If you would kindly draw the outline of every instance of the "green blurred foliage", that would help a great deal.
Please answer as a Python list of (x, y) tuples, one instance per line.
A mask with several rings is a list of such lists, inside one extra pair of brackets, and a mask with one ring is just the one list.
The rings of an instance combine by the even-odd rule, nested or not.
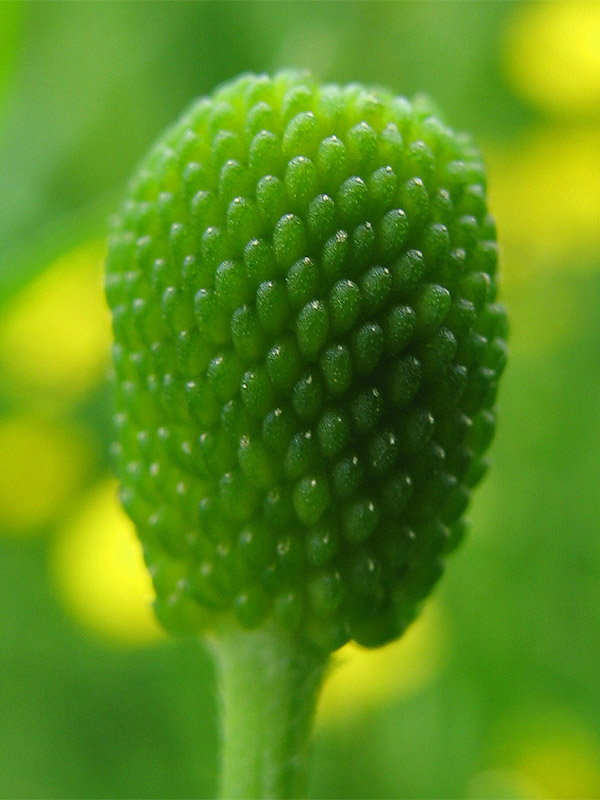
[[(591, 797), (600, 795), (600, 681), (600, 553), (598, 485), (600, 476), (600, 315), (600, 223), (598, 151), (583, 149), (600, 136), (599, 116), (565, 110), (562, 116), (522, 89), (514, 71), (535, 69), (535, 27), (531, 29), (532, 63), (507, 64), (526, 7), (551, 4), (464, 2), (267, 2), (0, 3), (0, 317), (11, 298), (58, 257), (88, 241), (103, 238), (107, 217), (146, 148), (192, 99), (243, 70), (307, 67), (323, 80), (374, 82), (408, 95), (423, 90), (435, 97), (451, 125), (470, 130), (489, 157), (491, 199), (497, 198), (499, 237), (504, 242), (505, 298), (512, 316), (511, 361), (502, 390), (499, 432), (492, 452), (493, 468), (472, 509), (472, 533), (452, 562), (436, 595), (448, 638), (442, 665), (425, 684), (347, 718), (344, 711), (317, 731), (311, 793), (315, 797)], [(23, 537), (6, 527), (0, 534), (0, 797), (211, 797), (216, 787), (217, 743), (215, 688), (211, 663), (198, 641), (186, 640), (127, 647), (101, 638), (75, 620), (61, 601), (48, 563), (60, 520), (55, 516)], [(42, 391), (34, 402), (5, 369), (0, 378), (0, 411), (6, 419), (33, 411), (51, 424), (77, 425), (91, 443), (91, 463), (62, 515), (67, 518), (85, 491), (106, 477), (111, 401), (104, 381), (62, 405)], [(563, 179), (574, 156), (583, 159), (593, 192), (579, 185), (583, 211), (560, 207)], [(536, 221), (536, 209), (547, 209), (535, 182), (524, 183), (526, 169), (556, 183), (552, 204), (558, 222), (550, 232)], [(557, 143), (556, 156), (532, 165), (518, 160), (541, 132)], [(15, 458), (14, 452), (0, 452), (0, 481)], [(567, 135), (582, 146), (561, 154), (560, 141)], [(589, 14), (590, 4), (572, 2), (575, 13)]]

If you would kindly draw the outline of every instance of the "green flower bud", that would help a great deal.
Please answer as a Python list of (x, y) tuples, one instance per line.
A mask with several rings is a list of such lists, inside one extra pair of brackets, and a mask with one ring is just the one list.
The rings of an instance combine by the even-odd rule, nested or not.
[[(111, 231), (106, 293), (113, 313), (118, 442), (114, 448), (125, 508), (135, 523), (155, 585), (157, 615), (169, 630), (207, 631), (224, 619), (251, 629), (269, 621), (330, 652), (352, 638), (372, 647), (401, 635), (440, 576), (445, 557), (462, 540), (470, 492), (485, 473), (484, 453), (494, 436), (496, 390), (506, 359), (506, 316), (497, 298), (495, 228), (485, 200), (485, 173), (480, 154), (467, 137), (453, 133), (426, 108), (382, 90), (319, 85), (304, 74), (283, 73), (272, 78), (244, 75), (193, 105), (155, 147), (140, 168)], [(174, 584), (160, 580), (167, 570), (181, 576)]]

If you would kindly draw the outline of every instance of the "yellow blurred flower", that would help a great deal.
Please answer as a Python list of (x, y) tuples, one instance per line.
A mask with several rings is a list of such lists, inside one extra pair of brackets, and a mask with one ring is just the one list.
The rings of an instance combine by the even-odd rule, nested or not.
[(555, 265), (577, 270), (588, 266), (592, 257), (600, 252), (600, 127), (568, 128), (555, 126), (531, 132), (526, 138), (507, 149), (486, 148), (490, 178), (490, 204), (499, 222), (499, 236), (506, 254), (504, 262), (506, 281), (518, 283), (532, 279), (537, 280), (540, 273)]
[(0, 422), (0, 527), (9, 533), (26, 534), (41, 526), (54, 522), (65, 511), (73, 496), (80, 488), (94, 456), (93, 447), (80, 429), (70, 425), (57, 423), (35, 414), (30, 413), (6, 418)]
[(140, 644), (156, 640), (165, 636), (155, 618), (151, 605), (154, 595), (150, 577), (143, 561), (141, 547), (131, 523), (118, 504), (116, 481), (107, 480), (97, 486), (84, 501), (79, 511), (56, 536), (51, 555), (51, 567), (59, 595), (70, 613), (82, 624), (106, 639), (124, 643)]
[(505, 45), (505, 62), (507, 74), (515, 87), (523, 96), (547, 111), (571, 114), (599, 116), (600, 112), (600, 2), (582, 2), (575, 0), (554, 0), (554, 2), (521, 3), (506, 32)]
[(334, 657), (333, 665), (320, 699), (317, 714), (317, 723), (324, 724), (345, 719), (360, 712), (366, 708), (389, 702), (390, 697), (412, 694), (428, 683), (438, 671), (443, 660), (447, 639), (447, 630), (443, 616), (435, 600), (429, 600), (421, 616), (399, 640), (382, 648), (372, 650), (363, 648), (353, 643), (344, 646)]
[(108, 362), (110, 335), (110, 322), (102, 288), (103, 246), (95, 241), (79, 247), (59, 258), (15, 297), (0, 317), (0, 364), (8, 389), (19, 397), (26, 396), (32, 403), (41, 396), (46, 403), (50, 396), (61, 403), (84, 396), (101, 378)]
[[(506, 787), (513, 787), (510, 796), (535, 800), (579, 798), (591, 800), (600, 797), (600, 743), (593, 732), (571, 710), (547, 704), (543, 706), (521, 706), (503, 720), (487, 759), (495, 765), (492, 769), (474, 777), (468, 796), (507, 796)], [(500, 793), (502, 785), (505, 791)]]
[[(485, 148), (490, 178), (490, 205), (497, 219), (502, 256), (503, 294), (512, 311), (512, 350), (534, 354), (577, 334), (588, 322), (592, 307), (582, 307), (579, 296), (572, 291), (564, 291), (565, 284), (560, 275), (579, 273), (597, 269), (600, 244), (600, 126), (551, 126), (532, 130), (520, 140), (502, 149), (493, 146)], [(549, 311), (553, 319), (553, 325), (547, 325)]]

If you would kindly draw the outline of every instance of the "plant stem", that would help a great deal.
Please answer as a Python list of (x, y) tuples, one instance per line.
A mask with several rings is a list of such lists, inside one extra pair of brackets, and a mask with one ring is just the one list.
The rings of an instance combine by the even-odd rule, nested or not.
[(222, 630), (212, 644), (217, 657), (220, 677), (222, 748), (221, 763), (221, 797), (225, 800), (248, 800), (262, 798), (277, 800), (303, 797), (306, 787), (309, 742), (316, 703), (329, 657), (277, 629), (262, 628), (255, 631)]

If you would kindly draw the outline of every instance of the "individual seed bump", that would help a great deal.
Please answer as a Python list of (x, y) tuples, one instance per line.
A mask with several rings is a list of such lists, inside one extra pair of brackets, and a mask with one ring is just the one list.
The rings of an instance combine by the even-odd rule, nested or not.
[(240, 439), (247, 431), (251, 429), (251, 420), (239, 396), (230, 400), (223, 405), (221, 412), (221, 424), (230, 444), (234, 446), (238, 444)]
[(389, 477), (383, 485), (381, 491), (381, 500), (384, 511), (392, 518), (396, 518), (400, 516), (408, 504), (413, 494), (413, 483), (411, 477), (405, 472), (401, 471), (397, 471)]
[(344, 144), (337, 136), (333, 135), (323, 140), (318, 147), (316, 162), (320, 177), (327, 192), (332, 193), (336, 192), (348, 173), (346, 148)]
[(387, 166), (383, 166), (372, 173), (367, 182), (373, 211), (375, 217), (381, 216), (393, 206), (398, 184), (397, 178), (392, 167), (388, 164)]
[(404, 417), (398, 427), (397, 440), (400, 451), (404, 454), (409, 455), (413, 455), (423, 449), (432, 437), (434, 429), (434, 419), (431, 413), (427, 409), (418, 407)]
[(413, 399), (416, 395), (420, 387), (423, 375), (420, 361), (412, 355), (406, 355), (399, 359), (392, 367), (387, 378), (387, 397), (392, 407), (399, 409), (405, 408)]
[(435, 222), (429, 225), (423, 232), (422, 252), (427, 263), (430, 269), (440, 268), (448, 259), (450, 248), (450, 237), (447, 227), (443, 224)]
[(362, 377), (369, 375), (377, 366), (383, 353), (384, 343), (384, 335), (379, 323), (372, 322), (363, 324), (353, 333), (351, 341), (352, 347), (352, 354), (356, 371)]
[(474, 325), (477, 315), (475, 308), (472, 302), (463, 298), (457, 298), (451, 305), (448, 313), (444, 321), (448, 328), (454, 332), (455, 336), (462, 339)]
[(416, 353), (422, 363), (423, 375), (426, 380), (437, 379), (445, 375), (446, 370), (449, 366), (457, 350), (457, 342), (452, 332), (445, 327), (440, 327), (426, 343), (420, 343), (416, 349)]
[(207, 372), (207, 376), (209, 384), (216, 397), (224, 403), (231, 399), (238, 389), (243, 370), (242, 364), (234, 353), (230, 351), (226, 351), (215, 356), (208, 365)]
[(352, 231), (350, 239), (349, 266), (350, 277), (357, 278), (360, 273), (376, 260), (376, 236), (374, 228), (370, 221), (366, 221), (358, 224)]
[(374, 502), (367, 498), (362, 498), (350, 502), (345, 509), (343, 515), (343, 530), (345, 538), (353, 544), (358, 544), (368, 539), (374, 532), (377, 526), (379, 519), (379, 508)]
[(348, 260), (349, 242), (348, 232), (339, 230), (328, 239), (323, 247), (322, 258), (322, 269), (324, 278), (330, 283), (336, 280), (342, 273)]
[(294, 338), (288, 336), (279, 340), (268, 352), (266, 358), (266, 366), (269, 377), (272, 384), (275, 389), (285, 392), (289, 392), (299, 376), (302, 366), (301, 361), (301, 356)]
[(291, 533), (285, 533), (279, 537), (275, 547), (276, 561), (278, 570), (280, 574), (287, 578), (295, 577), (302, 570), (304, 559), (303, 546), (299, 536)]
[(285, 155), (289, 158), (299, 155), (303, 155), (312, 156), (318, 145), (319, 137), (318, 124), (313, 111), (305, 111), (298, 114), (292, 118), (284, 130), (282, 144)]
[[(272, 228), (277, 222), (286, 213), (287, 203), (287, 197), (283, 183), (278, 177), (271, 174), (267, 174), (258, 181), (256, 188), (256, 193), (257, 205), (260, 217), (265, 227)], [(285, 257), (285, 250), (282, 246), (280, 250), (283, 257)], [(279, 238), (284, 238), (284, 232), (280, 232)]]
[(470, 214), (480, 221), (484, 216), (487, 210), (486, 206), (485, 191), (484, 187), (480, 184), (471, 184), (465, 188), (461, 195), (460, 200), (457, 205), (457, 212), (465, 214)]
[(215, 293), (211, 290), (201, 289), (195, 294), (194, 305), (194, 310), (199, 331), (208, 341), (218, 343), (223, 343), (227, 341), (229, 337), (229, 320), (225, 309)]
[(270, 600), (265, 590), (259, 584), (249, 587), (235, 598), (234, 609), (236, 617), (243, 627), (251, 629), (257, 627), (261, 624), (269, 609), (270, 604)]
[(274, 456), (281, 456), (285, 451), (293, 434), (294, 422), (292, 413), (285, 406), (271, 409), (264, 418), (262, 424), (262, 437), (266, 447)]
[(252, 290), (256, 289), (262, 282), (274, 278), (276, 271), (276, 267), (272, 249), (268, 243), (262, 239), (256, 238), (249, 241), (244, 250), (243, 259), (245, 270), (249, 285)]
[(243, 156), (243, 144), (240, 137), (232, 131), (226, 130), (218, 130), (214, 136), (212, 142), (212, 146), (211, 159), (214, 165), (218, 168), (225, 162), (230, 159), (241, 159)]
[(327, 339), (329, 324), (328, 315), (325, 306), (321, 301), (313, 300), (304, 306), (298, 315), (296, 322), (296, 334), (298, 345), (303, 356), (307, 358), (312, 358), (316, 357)]
[(285, 121), (289, 121), (296, 115), (310, 110), (312, 103), (312, 90), (307, 86), (293, 86), (285, 92), (282, 102), (281, 107), (282, 116)]
[(394, 356), (399, 355), (405, 348), (411, 339), (415, 328), (416, 319), (416, 315), (414, 311), (410, 306), (404, 305), (396, 305), (386, 313), (383, 324), (384, 338), (384, 343), (386, 350)]
[(364, 473), (360, 459), (357, 454), (351, 454), (341, 459), (334, 465), (332, 473), (332, 488), (337, 497), (344, 499), (348, 498), (358, 490), (361, 485), (364, 475)]
[(201, 252), (202, 260), (210, 274), (212, 276), (219, 263), (231, 257), (232, 253), (228, 238), (225, 231), (216, 226), (210, 226), (203, 232), (201, 240)]
[(392, 290), (395, 295), (402, 298), (406, 297), (416, 289), (425, 271), (425, 261), (421, 251), (414, 249), (409, 250), (394, 263), (391, 268), (392, 278)]
[(370, 269), (363, 275), (360, 283), (363, 311), (365, 315), (369, 316), (374, 314), (386, 304), (392, 288), (392, 276), (390, 271), (387, 267), (381, 266), (375, 266)]
[[(271, 105), (264, 100), (260, 100), (256, 105), (252, 106), (247, 113), (245, 125), (245, 132), (247, 139), (251, 141), (256, 134), (262, 131), (276, 131), (278, 128), (276, 115)], [(262, 167), (262, 171), (267, 168)]]
[(374, 130), (364, 121), (357, 124), (350, 129), (346, 135), (346, 143), (349, 163), (352, 169), (360, 173), (368, 172), (370, 166), (375, 157), (377, 149), (377, 136)]
[(294, 509), (291, 494), (286, 488), (280, 487), (273, 487), (266, 495), (263, 502), (263, 511), (265, 519), (274, 530), (279, 530), (283, 529), (292, 522), (294, 515)]
[(366, 461), (369, 470), (374, 476), (379, 477), (387, 474), (393, 467), (399, 455), (399, 448), (396, 436), (392, 430), (385, 430), (376, 434), (368, 444)]
[(250, 192), (251, 181), (250, 174), (246, 168), (239, 162), (235, 159), (228, 159), (221, 168), (218, 181), (218, 195), (220, 200), (224, 205), (229, 203), (235, 196), (243, 196)]
[(307, 216), (307, 229), (310, 242), (316, 245), (322, 246), (329, 237), (335, 233), (337, 220), (335, 204), (332, 198), (327, 194), (323, 193), (314, 198), (309, 204)]
[(238, 196), (233, 199), (229, 205), (226, 218), (227, 230), (234, 247), (241, 253), (248, 242), (257, 236), (260, 231), (260, 224), (257, 210), (252, 202), (246, 198)]
[(220, 409), (219, 404), (206, 380), (186, 381), (184, 392), (190, 417), (203, 427), (212, 427), (219, 417)]
[(472, 272), (465, 276), (461, 281), (460, 287), (463, 297), (472, 302), (478, 312), (482, 309), (488, 298), (491, 283), (489, 275), (483, 272)]
[(361, 298), (359, 286), (347, 279), (341, 279), (332, 288), (330, 293), (328, 305), (330, 322), (332, 331), (335, 335), (340, 335), (344, 334), (352, 328), (359, 316), (361, 305)]
[(247, 304), (237, 309), (231, 317), (231, 337), (235, 350), (242, 361), (251, 361), (259, 358), (264, 353), (265, 343), (265, 337), (256, 310)]
[(313, 299), (318, 290), (319, 272), (317, 264), (310, 257), (304, 257), (293, 264), (290, 268), (286, 277), (286, 285), (289, 299), (291, 303), (295, 308), (299, 309), (307, 302)]
[(318, 192), (318, 185), (316, 171), (314, 166), (311, 160), (303, 156), (297, 156), (288, 162), (285, 171), (284, 181), (291, 209), (294, 213), (303, 214), (307, 211), (308, 205)]
[(443, 321), (450, 307), (451, 301), (451, 296), (449, 291), (445, 287), (435, 284), (425, 284), (415, 299), (414, 306), (416, 317), (416, 322), (415, 333), (420, 336), (424, 337), (431, 334)]
[(305, 543), (307, 563), (314, 567), (321, 567), (326, 565), (333, 559), (337, 552), (339, 542), (337, 530), (337, 526), (330, 524), (324, 519), (307, 532)]
[(393, 259), (399, 255), (408, 236), (409, 232), (409, 222), (403, 209), (397, 208), (389, 211), (385, 214), (379, 223), (376, 230), (377, 242), (377, 252), (379, 257), (387, 263), (390, 263)]
[(379, 391), (376, 387), (370, 387), (359, 392), (352, 400), (350, 404), (351, 417), (354, 428), (359, 435), (363, 435), (369, 432), (375, 427), (383, 411), (384, 402)]
[(273, 335), (281, 333), (286, 326), (291, 312), (290, 305), (284, 283), (280, 280), (268, 280), (260, 284), (256, 296), (256, 309), (260, 323), (265, 333)]
[(235, 469), (224, 474), (219, 483), (219, 489), (222, 506), (227, 516), (236, 521), (246, 522), (252, 517), (259, 503), (259, 496), (257, 492), (242, 474)]
[(349, 424), (345, 414), (334, 410), (327, 410), (320, 418), (317, 424), (317, 434), (322, 454), (327, 458), (333, 458), (341, 452), (349, 440), (350, 432)]
[(303, 375), (295, 385), (292, 392), (292, 406), (297, 416), (304, 421), (310, 422), (317, 416), (321, 409), (324, 398), (324, 388), (322, 379), (319, 373), (313, 370), (309, 370)]
[(241, 439), (237, 454), (238, 462), (245, 476), (252, 485), (258, 488), (266, 488), (271, 485), (274, 479), (274, 471), (268, 455), (262, 443), (256, 438), (251, 438), (244, 435)]
[(435, 193), (431, 199), (431, 213), (434, 221), (445, 225), (451, 220), (453, 213), (453, 206), (450, 194), (446, 188), (440, 188)]
[(322, 516), (329, 503), (329, 490), (327, 480), (324, 475), (316, 475), (303, 477), (296, 485), (293, 492), (293, 501), (296, 514), (301, 523), (305, 525), (314, 525)]
[(205, 431), (200, 436), (198, 440), (198, 453), (205, 472), (215, 478), (218, 478), (232, 466), (234, 462), (233, 453), (231, 449), (223, 436), (209, 431)]
[(363, 179), (357, 176), (345, 180), (338, 191), (335, 199), (340, 219), (346, 228), (352, 228), (362, 221), (367, 220), (368, 206), (368, 189)]
[(298, 478), (307, 472), (313, 467), (317, 460), (318, 456), (317, 448), (311, 431), (304, 432), (295, 434), (292, 438), (286, 452), (284, 462), (284, 469), (287, 476), (293, 479)]
[(259, 177), (265, 174), (280, 175), (284, 162), (281, 150), (281, 143), (279, 137), (269, 130), (263, 129), (256, 133), (250, 144), (248, 159), (249, 166), (254, 173)]
[(379, 135), (378, 148), (380, 160), (384, 163), (391, 165), (397, 175), (401, 174), (401, 169), (404, 153), (404, 144), (402, 135), (399, 130), (396, 122), (389, 122), (382, 130)]
[(496, 336), (489, 344), (484, 357), (484, 366), (488, 367), (493, 370), (496, 376), (500, 376), (506, 365), (508, 357), (508, 350), (505, 341), (501, 338)]
[[(168, 287), (163, 291), (161, 306), (162, 316), (171, 329), (176, 331), (188, 328), (192, 322), (193, 316), (191, 305), (187, 301), (187, 295), (183, 290), (175, 287)], [(144, 317), (148, 315), (148, 307), (146, 301), (142, 298), (136, 298), (133, 302), (133, 309), (135, 316)]]
[(376, 599), (380, 599), (381, 591), (380, 579), (382, 570), (381, 562), (368, 550), (361, 550), (354, 556), (349, 573), (349, 579), (352, 589), (359, 595)]
[(410, 225), (413, 230), (418, 230), (424, 225), (427, 219), (430, 204), (429, 195), (426, 187), (421, 177), (416, 176), (411, 178), (402, 185), (399, 196), (400, 202), (400, 207), (405, 211)]
[(476, 218), (471, 215), (464, 215), (454, 222), (452, 232), (453, 246), (463, 248), (468, 255), (472, 252), (478, 241), (478, 223)]
[(273, 389), (266, 368), (262, 366), (258, 366), (255, 368), (247, 371), (243, 376), (240, 386), (241, 399), (250, 416), (256, 419), (262, 419), (266, 414), (274, 405), (274, 398)]
[(405, 154), (404, 165), (403, 171), (407, 178), (417, 175), (421, 177), (427, 186), (432, 179), (435, 166), (435, 158), (431, 150), (425, 142), (421, 140), (417, 140), (410, 143)]
[(239, 261), (228, 260), (220, 264), (216, 271), (215, 278), (215, 290), (220, 301), (226, 309), (232, 312), (238, 307), (246, 303), (250, 298), (250, 293), (245, 271), (243, 264)]
[(310, 577), (307, 585), (308, 597), (312, 608), (317, 615), (327, 617), (334, 613), (342, 601), (344, 593), (344, 586), (342, 578), (338, 570), (323, 570)]
[(338, 344), (327, 348), (322, 354), (320, 360), (321, 371), (327, 388), (332, 395), (337, 396), (341, 396), (347, 391), (350, 386), (352, 378), (352, 361), (349, 349), (344, 344)]
[(274, 613), (277, 620), (285, 630), (296, 630), (300, 625), (304, 608), (303, 596), (299, 592), (289, 591), (285, 591), (275, 597), (274, 604)]

